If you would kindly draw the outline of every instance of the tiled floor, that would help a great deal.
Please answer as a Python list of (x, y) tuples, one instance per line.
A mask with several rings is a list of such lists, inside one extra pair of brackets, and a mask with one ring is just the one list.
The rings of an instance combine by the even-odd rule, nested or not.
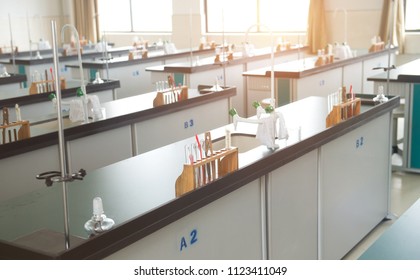
[(354, 260), (358, 258), (390, 225), (416, 201), (420, 198), (420, 174), (413, 173), (393, 172), (392, 177), (391, 202), (391, 211), (396, 217), (390, 220), (383, 221), (351, 251), (342, 259)]

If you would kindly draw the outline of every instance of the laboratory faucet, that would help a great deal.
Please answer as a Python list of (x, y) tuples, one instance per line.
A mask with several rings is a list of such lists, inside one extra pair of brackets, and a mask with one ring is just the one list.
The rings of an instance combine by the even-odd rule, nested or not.
[(275, 104), (274, 87), (275, 82), (274, 79), (274, 38), (273, 33), (271, 28), (265, 25), (262, 25), (257, 23), (250, 26), (248, 28), (245, 34), (245, 44), (247, 44), (249, 32), (255, 27), (263, 27), (267, 29), (270, 33), (271, 45), (270, 59), (271, 63), (270, 78), (270, 82), (271, 92), (270, 96), (271, 100), (269, 101)]
[(78, 62), (80, 75), (81, 83), (81, 88), (80, 86), (82, 96), (84, 116), (84, 123), (88, 123), (88, 111), (87, 107), (88, 99), (86, 93), (86, 87), (85, 83), (83, 70), (82, 65), (81, 52), (81, 48), (80, 43), (79, 34), (77, 30), (74, 26), (69, 24), (66, 24), (62, 27), (61, 32), (62, 42), (64, 42), (64, 33), (65, 29), (69, 28), (71, 30), (76, 41), (76, 45), (78, 56)]

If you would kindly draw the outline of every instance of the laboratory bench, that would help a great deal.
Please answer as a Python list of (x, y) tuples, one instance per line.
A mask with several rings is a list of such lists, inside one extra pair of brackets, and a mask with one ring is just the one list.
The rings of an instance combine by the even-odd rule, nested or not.
[(1, 91), (8, 90), (12, 91), (13, 90), (17, 90), (23, 87), (23, 83), (27, 81), (27, 77), (26, 75), (18, 74), (9, 74), (9, 76), (8, 77), (4, 77), (0, 76), (0, 89)]
[[(32, 51), (32, 55), (28, 52), (20, 54), (13, 58), (8, 58), (8, 60), (3, 59), (3, 64), (7, 65), (8, 71), (11, 72), (26, 75), (30, 81), (32, 81), (34, 73), (39, 72), (37, 73), (44, 75), (45, 70), (47, 70), (49, 74), (50, 68), (53, 68), (53, 57), (52, 50), (45, 50), (39, 54), (41, 54), (40, 59), (36, 55), (36, 51)], [(61, 48), (59, 56), (59, 62), (60, 66), (59, 73), (60, 77), (68, 79), (72, 78), (70, 71), (66, 68), (64, 64), (78, 61), (78, 53), (73, 53), (66, 56)], [(104, 52), (99, 52), (93, 49), (84, 48), (81, 54), (82, 59), (94, 57), (100, 59), (104, 54)], [(130, 48), (126, 47), (122, 47), (120, 48), (112, 48), (106, 51), (107, 53), (113, 56), (119, 56), (128, 54)], [(23, 87), (29, 86), (26, 82)], [(14, 65), (17, 69), (12, 69)]]
[[(188, 99), (173, 103), (155, 107), (153, 102), (158, 93), (154, 92), (145, 93), (132, 97), (101, 103), (102, 119), (92, 120), (88, 123), (76, 122), (71, 122), (67, 114), (63, 118), (65, 146), (69, 170), (73, 170), (82, 168), (89, 172), (98, 168), (120, 161), (216, 127), (229, 123), (229, 99), (235, 95), (236, 91), (235, 87), (229, 87), (217, 92), (206, 91), (204, 95), (197, 89), (188, 89)], [(30, 138), (0, 145), (0, 156), (1, 200), (17, 196), (31, 190), (44, 188), (43, 182), (34, 179), (37, 174), (51, 170), (55, 170), (59, 167), (58, 130), (57, 114), (47, 112), (30, 120)]]
[[(393, 169), (403, 171), (416, 172), (420, 172), (420, 145), (416, 144), (420, 142), (420, 116), (418, 109), (420, 105), (420, 74), (418, 70), (420, 66), (420, 60), (418, 59), (399, 66), (395, 69), (389, 70), (389, 73), (385, 72), (369, 77), (368, 80), (374, 83), (375, 91), (379, 92), (379, 87), (383, 88), (384, 94), (397, 95), (401, 97), (401, 104), (399, 108), (394, 111), (393, 120), (394, 127), (393, 142), (393, 149), (395, 158), (393, 164)], [(388, 77), (389, 79), (389, 89), (388, 86)]]
[[(209, 130), (214, 147), (224, 147), (226, 130), (230, 128), (232, 145), (238, 148), (238, 169), (182, 195), (176, 197), (175, 184), (185, 165), (185, 149), (197, 140), (192, 135), (122, 161), (89, 172), (83, 180), (67, 184), (71, 236), (69, 249), (64, 249), (61, 188), (57, 186), (40, 189), (0, 202), (0, 258), (7, 259), (256, 259), (340, 259), (388, 215), (391, 171), (390, 160), (391, 111), (399, 105), (399, 97), (392, 97), (385, 103), (362, 102), (361, 114), (326, 129), (327, 101), (325, 97), (309, 97), (277, 108), (276, 111), (283, 114), (289, 133), (289, 139), (276, 140), (280, 148), (271, 150), (257, 142), (249, 143), (249, 139), (254, 139), (258, 128), (255, 124), (240, 122), (235, 129), (233, 124), (214, 126)], [(95, 196), (102, 198), (105, 215), (117, 223), (111, 230), (90, 237), (83, 224), (92, 217), (92, 200)], [(121, 116), (127, 122), (136, 122), (142, 112), (129, 116)], [(166, 135), (170, 121), (159, 124)], [(357, 95), (363, 99), (371, 100), (371, 95)], [(202, 131), (196, 137), (202, 139)], [(121, 142), (113, 142), (115, 148)], [(92, 129), (98, 129), (93, 122)]]
[[(349, 91), (351, 85), (354, 92), (362, 92), (366, 94), (373, 94), (373, 84), (367, 78), (379, 72), (373, 68), (382, 67), (387, 67), (390, 56), (392, 66), (395, 60), (395, 54), (398, 49), (393, 47), (391, 50), (384, 50), (373, 52), (368, 52), (368, 50), (357, 50), (355, 57), (340, 60), (336, 59), (332, 63), (316, 66), (317, 56), (308, 56), (301, 59), (275, 65), (274, 70), (275, 81), (274, 86), (274, 92), (278, 105), (282, 105), (294, 101), (313, 95), (325, 97), (330, 94), (337, 91), (339, 87), (346, 86)], [(248, 100), (255, 101), (260, 101), (271, 97), (271, 67), (266, 67), (244, 72), (242, 76), (246, 77), (247, 89), (246, 95)]]
[[(246, 95), (247, 87), (242, 76), (243, 72), (260, 68), (271, 64), (271, 48), (261, 48), (253, 51), (252, 54), (246, 55), (238, 51), (233, 52), (230, 61), (227, 57), (227, 53), (220, 53), (220, 61), (215, 61), (216, 53), (206, 58), (195, 56), (193, 60), (180, 63), (164, 64), (146, 68), (146, 71), (150, 72), (152, 82), (155, 82), (166, 79), (167, 75), (171, 74), (175, 76), (176, 82), (185, 84), (195, 88), (199, 83), (214, 84), (225, 85), (223, 84), (235, 85), (237, 88), (237, 95), (232, 101), (233, 105), (241, 116), (250, 116), (254, 115), (255, 111), (249, 108), (247, 104), (251, 104), (254, 100), (248, 100)], [(276, 51), (273, 54), (275, 64), (298, 59), (307, 55), (308, 47), (304, 46), (294, 46), (286, 50)]]
[[(144, 70), (149, 67), (170, 63), (182, 61), (189, 61), (192, 56), (200, 56), (205, 57), (214, 54), (215, 50), (211, 48), (200, 49), (195, 48), (191, 50), (187, 49), (177, 50), (172, 53), (167, 53), (163, 50), (148, 51), (147, 57), (135, 57), (130, 60), (128, 53), (122, 56), (116, 57), (111, 56), (109, 59), (99, 59), (95, 58), (87, 59), (83, 59), (82, 66), (84, 70), (84, 76), (94, 79), (97, 71), (101, 77), (121, 80), (121, 89), (118, 95), (118, 99), (136, 95), (140, 92), (148, 92), (156, 90), (156, 86), (151, 80), (151, 75)], [(78, 79), (80, 78), (79, 67), (77, 64), (68, 63), (65, 67), (71, 69), (71, 76)], [(207, 84), (204, 80), (202, 84)], [(166, 76), (164, 80), (168, 80)]]
[[(0, 86), (0, 108), (9, 107), (9, 112), (10, 120), (15, 120), (16, 116), (14, 108), (17, 103), (21, 110), (22, 119), (31, 120), (47, 115), (55, 113), (55, 107), (49, 99), (49, 95), (55, 92), (51, 91), (47, 91), (43, 93), (31, 94), (30, 95), (29, 88), (22, 88), (14, 90), (5, 90)], [(101, 103), (113, 100), (117, 90), (120, 86), (120, 82), (113, 80), (105, 80), (103, 83), (97, 84), (90, 82), (86, 83), (86, 94), (93, 94), (97, 95)], [(65, 88), (61, 90), (63, 100), (68, 101), (77, 96), (77, 89), (81, 86), (80, 81), (68, 80)]]

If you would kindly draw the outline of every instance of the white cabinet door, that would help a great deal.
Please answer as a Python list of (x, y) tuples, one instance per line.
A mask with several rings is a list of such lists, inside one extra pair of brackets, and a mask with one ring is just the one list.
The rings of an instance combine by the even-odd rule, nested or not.
[(158, 117), (141, 122), (135, 124), (136, 136), (136, 142), (138, 154), (146, 152), (172, 143), (184, 139), (209, 131), (216, 127), (220, 127), (229, 123), (228, 106), (228, 98), (211, 102), (210, 102), (200, 106), (196, 106), (189, 109)]
[(269, 259), (317, 259), (317, 254), (318, 250), (317, 245), (317, 232), (318, 228), (317, 209), (318, 192), (317, 183), (318, 174), (317, 165), (317, 150), (314, 150), (278, 169), (271, 173), (271, 183), (268, 190), (268, 213)]
[(4, 201), (31, 192), (46, 188), (45, 181), (35, 179), (37, 174), (49, 171), (60, 171), (58, 148), (56, 144), (48, 147), (36, 150), (0, 160), (0, 201)]
[(388, 197), (390, 178), (390, 114), (385, 114), (321, 147), (320, 158), (320, 225), (321, 259), (340, 259), (347, 253), (387, 215), (388, 209)]
[(256, 180), (176, 221), (127, 247), (107, 257), (107, 259), (230, 259), (262, 259), (262, 234), (261, 197), (260, 180)]
[(82, 168), (88, 171), (103, 167), (110, 164), (132, 157), (132, 152), (131, 131), (130, 126), (121, 127), (70, 141), (67, 144), (70, 165), (69, 167), (71, 172), (74, 172)]
[(342, 85), (342, 67), (338, 68), (316, 74), (295, 80), (296, 82), (296, 91), (294, 96), (299, 100), (308, 97), (313, 96), (317, 96), (326, 97), (330, 94), (337, 91)]

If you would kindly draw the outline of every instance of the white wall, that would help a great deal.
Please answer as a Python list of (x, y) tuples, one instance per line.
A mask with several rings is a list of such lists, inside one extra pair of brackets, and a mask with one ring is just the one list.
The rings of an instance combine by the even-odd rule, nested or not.
[(325, 0), (325, 5), (328, 30), (328, 41), (332, 43), (345, 41), (345, 14), (347, 14), (347, 42), (353, 49), (366, 49), (370, 47), (370, 39), (375, 36), (379, 35), (383, 4), (383, 0), (354, 0), (350, 1), (342, 0)]
[[(29, 50), (29, 36), (33, 42), (35, 42), (42, 38), (51, 41), (51, 20), (57, 20), (57, 25), (61, 24), (63, 19), (63, 0), (56, 1), (46, 0), (0, 0), (0, 27), (0, 47), (6, 47), (10, 48), (11, 44), (11, 37), (13, 37), (13, 45), (18, 47), (21, 50)], [(10, 16), (10, 25), (9, 22), (9, 14)]]

